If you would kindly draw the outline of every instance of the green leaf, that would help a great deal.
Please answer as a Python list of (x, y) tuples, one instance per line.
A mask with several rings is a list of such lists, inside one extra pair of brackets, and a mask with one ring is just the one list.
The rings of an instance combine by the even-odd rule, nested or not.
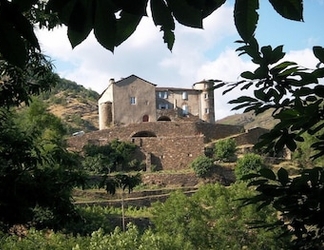
[(257, 101), (257, 99), (247, 96), (242, 96), (236, 99), (234, 99), (228, 102), (231, 104), (246, 102), (253, 102)]
[(96, 3), (92, 0), (78, 0), (75, 4), (71, 13), (71, 15), (68, 24), (68, 37), (73, 48), (77, 46), (79, 44), (86, 39), (93, 27), (94, 21), (94, 16), (95, 8), (94, 3)]
[(252, 173), (248, 174), (247, 174), (241, 177), (240, 180), (247, 180), (260, 177), (260, 174)]
[(324, 76), (324, 68), (317, 68), (319, 69), (315, 69), (313, 72), (313, 75), (318, 78), (323, 78)]
[(269, 59), (269, 63), (272, 64), (276, 63), (280, 60), (285, 56), (285, 53), (283, 51), (283, 45), (279, 45), (281, 46), (278, 46), (273, 50)]
[(314, 91), (317, 96), (324, 98), (324, 86), (322, 85), (317, 85), (316, 87), (315, 85)]
[(227, 1), (225, 0), (186, 0), (189, 4), (197, 9), (201, 10), (203, 18), (207, 17), (209, 15), (219, 8), (220, 7)]
[(255, 79), (255, 75), (253, 73), (249, 71), (244, 71), (246, 72), (241, 73), (241, 77), (248, 79), (253, 80)]
[(170, 10), (166, 4), (163, 0), (151, 0), (150, 4), (151, 4), (152, 17), (154, 22), (156, 26), (160, 25), (161, 29), (164, 33), (163, 38), (169, 49), (172, 50), (175, 38), (174, 35), (173, 31), (175, 28), (175, 24)]
[(123, 10), (120, 14), (120, 18), (118, 19), (117, 20), (117, 25), (116, 44), (114, 45), (118, 46), (119, 45), (127, 39), (136, 29), (138, 25), (141, 20), (142, 16), (140, 15), (136, 15), (128, 13), (124, 11)]
[(175, 28), (175, 24), (170, 10), (166, 4), (163, 0), (151, 0), (150, 5), (151, 5), (152, 17), (155, 25), (158, 26), (162, 26), (163, 29), (167, 29), (174, 30)]
[(18, 9), (17, 5), (11, 4), (12, 3), (1, 4), (1, 15), (4, 20), (10, 23), (12, 23), (12, 25), (17, 32), (28, 41), (31, 45), (39, 50), (40, 50), (40, 47), (32, 25), (26, 17), (22, 14), (20, 9)]
[(276, 176), (274, 172), (270, 169), (266, 168), (262, 168), (259, 172), (261, 176), (262, 176), (268, 179), (272, 180), (276, 180)]
[(60, 18), (61, 21), (66, 25), (68, 25), (72, 11), (74, 7), (74, 6), (78, 0), (49, 0), (46, 6), (46, 11), (49, 12), (56, 12)]
[(288, 149), (292, 151), (295, 151), (297, 147), (297, 145), (295, 141), (292, 136), (288, 136), (290, 137), (287, 137), (285, 143)]
[(285, 186), (289, 181), (289, 176), (287, 170), (283, 169), (285, 168), (280, 168), (277, 173), (279, 182), (283, 185), (281, 186)]
[(145, 16), (147, 15), (146, 11), (147, 7), (147, 4), (148, 0), (131, 0), (133, 1), (125, 0), (113, 0), (113, 3), (117, 6), (122, 10), (128, 13), (140, 16)]
[(258, 14), (256, 10), (259, 9), (259, 4), (258, 0), (237, 0), (235, 1), (234, 12), (234, 17), (235, 25), (237, 29), (239, 34), (242, 38), (244, 41), (248, 42), (254, 34), (258, 20)]
[(284, 0), (286, 1), (278, 0), (269, 0), (273, 7), (277, 12), (278, 13), (285, 18), (297, 21), (303, 21), (303, 1), (301, 0)]
[(258, 89), (254, 91), (254, 96), (262, 101), (266, 101), (266, 95), (263, 90), (264, 89)]
[(114, 49), (116, 42), (116, 20), (115, 16), (113, 12), (111, 12), (111, 7), (107, 1), (103, 0), (97, 0), (96, 11), (95, 9), (94, 28), (94, 34), (99, 43), (105, 48), (111, 51), (114, 51)]
[(203, 27), (202, 22), (203, 17), (202, 16), (202, 12), (198, 9), (194, 8), (194, 7), (189, 5), (186, 0), (167, 0), (168, 5), (172, 12), (174, 16), (179, 23), (189, 27), (197, 28), (201, 28)]
[(0, 52), (3, 57), (10, 63), (18, 67), (23, 68), (24, 68), (26, 61), (27, 57), (27, 53), (25, 48), (25, 44), (19, 33), (12, 27), (12, 24), (2, 21), (0, 23)]
[(316, 58), (319, 59), (320, 62), (323, 63), (324, 63), (324, 48), (320, 46), (314, 46), (313, 48), (313, 52)]
[(164, 43), (166, 43), (169, 50), (172, 50), (174, 44), (175, 38), (174, 32), (170, 30), (164, 30), (164, 34), (163, 39), (164, 39)]

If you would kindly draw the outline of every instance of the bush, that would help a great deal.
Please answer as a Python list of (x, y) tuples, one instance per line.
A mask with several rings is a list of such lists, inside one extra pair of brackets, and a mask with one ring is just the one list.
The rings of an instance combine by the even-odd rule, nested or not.
[(218, 141), (215, 143), (214, 156), (216, 160), (227, 161), (235, 161), (236, 143), (234, 139), (224, 139), (226, 140), (222, 140)]
[(200, 177), (204, 178), (208, 176), (214, 164), (212, 159), (205, 156), (198, 156), (196, 159), (191, 162), (190, 167), (193, 168), (193, 169), (198, 177)]
[(261, 156), (253, 153), (250, 153), (243, 156), (243, 157), (238, 160), (235, 169), (235, 175), (237, 179), (240, 179), (245, 175), (252, 173), (258, 172), (260, 169), (265, 167), (265, 165)]

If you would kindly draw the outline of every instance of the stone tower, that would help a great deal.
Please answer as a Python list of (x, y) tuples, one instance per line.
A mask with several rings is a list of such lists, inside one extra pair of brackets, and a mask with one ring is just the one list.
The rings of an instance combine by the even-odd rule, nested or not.
[(200, 101), (199, 116), (201, 119), (207, 122), (214, 124), (215, 122), (214, 99), (214, 95), (213, 82), (204, 80), (193, 84), (193, 88), (201, 91), (200, 97)]

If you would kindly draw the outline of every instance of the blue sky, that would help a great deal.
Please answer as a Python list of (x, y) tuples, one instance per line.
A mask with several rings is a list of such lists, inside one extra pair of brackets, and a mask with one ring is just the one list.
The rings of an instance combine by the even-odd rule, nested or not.
[[(204, 21), (204, 30), (199, 30), (176, 25), (176, 40), (172, 53), (168, 50), (162, 39), (162, 33), (154, 25), (151, 18), (143, 18), (142, 22), (130, 39), (125, 42), (112, 53), (101, 47), (96, 41), (92, 34), (83, 43), (72, 50), (67, 38), (65, 28), (57, 29), (53, 32), (39, 31), (38, 35), (43, 51), (51, 57), (56, 67), (56, 72), (62, 77), (76, 82), (101, 93), (107, 86), (110, 78), (117, 80), (134, 74), (160, 86), (185, 87), (191, 87), (193, 83), (205, 79), (220, 79), (226, 81), (237, 81), (241, 72), (251, 70), (255, 67), (247, 57), (238, 57), (235, 51), (239, 44), (234, 43), (239, 37), (234, 26), (233, 15), (233, 1), (229, 1)], [(306, 67), (314, 68), (317, 62), (311, 51), (313, 45), (324, 45), (324, 35), (321, 27), (324, 22), (324, 0), (304, 0), (304, 22), (296, 22), (285, 19), (275, 12), (267, 0), (260, 0), (260, 16), (256, 36), (259, 41), (260, 45), (270, 45), (275, 47), (284, 43), (284, 49), (287, 53), (287, 59), (296, 61)], [(234, 113), (229, 111), (232, 107), (226, 102), (243, 94), (237, 90), (223, 97), (218, 89), (215, 93), (216, 107), (216, 120)]]

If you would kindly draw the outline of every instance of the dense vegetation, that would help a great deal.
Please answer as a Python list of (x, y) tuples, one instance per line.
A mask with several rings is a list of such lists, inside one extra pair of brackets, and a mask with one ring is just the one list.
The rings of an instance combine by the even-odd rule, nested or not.
[[(119, 228), (109, 228), (109, 221), (117, 211), (99, 207), (89, 208), (80, 208), (84, 219), (89, 222), (82, 224), (75, 224), (75, 230), (84, 237), (60, 234), (50, 230), (42, 231), (29, 230), (26, 236), (18, 240), (18, 236), (3, 236), (0, 241), (1, 249), (32, 249), (37, 247), (43, 249), (167, 249), (241, 249), (246, 247), (254, 249), (278, 249), (287, 247), (288, 238), (276, 239), (281, 232), (280, 230), (270, 231), (263, 229), (251, 229), (245, 224), (251, 220), (265, 220), (272, 223), (277, 216), (274, 210), (269, 209), (255, 214), (255, 206), (240, 207), (239, 197), (249, 197), (254, 194), (242, 183), (233, 185), (228, 188), (218, 184), (203, 186), (193, 197), (188, 197), (179, 192), (174, 193), (165, 203), (157, 203), (150, 210), (146, 210), (145, 214), (149, 215), (155, 226), (144, 230), (129, 224), (125, 233)], [(128, 210), (125, 214), (136, 214), (136, 210)], [(144, 211), (138, 211), (141, 215)]]

